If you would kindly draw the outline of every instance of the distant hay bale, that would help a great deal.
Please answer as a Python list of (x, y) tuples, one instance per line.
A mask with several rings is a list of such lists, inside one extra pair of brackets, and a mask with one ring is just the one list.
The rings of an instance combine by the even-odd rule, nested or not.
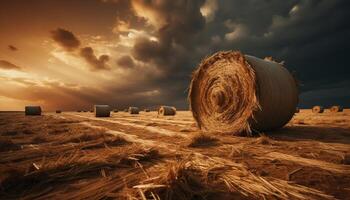
[(113, 112), (116, 113), (120, 111), (118, 109), (114, 109)]
[(40, 106), (25, 106), (25, 115), (41, 115), (41, 113), (42, 111)]
[(129, 107), (128, 112), (131, 114), (139, 114), (139, 108), (137, 107)]
[(144, 112), (150, 112), (150, 109), (144, 109)]
[(322, 106), (315, 106), (312, 108), (312, 112), (315, 113), (323, 113), (324, 111), (324, 107)]
[(216, 132), (238, 134), (250, 134), (253, 130), (264, 131), (277, 129), (283, 127), (291, 119), (295, 112), (298, 101), (298, 90), (296, 81), (287, 69), (278, 63), (243, 54), (237, 51), (228, 51), (226, 52), (219, 52), (203, 60), (196, 71), (194, 71), (190, 86), (188, 99), (193, 116), (196, 121), (199, 128), (209, 132)]
[(56, 110), (57, 115), (58, 114), (63, 112), (60, 110)]
[(167, 116), (171, 116), (176, 114), (176, 109), (175, 107), (167, 106), (161, 106), (158, 111), (159, 116), (160, 115)]
[(330, 109), (330, 110), (332, 113), (341, 112), (343, 111), (343, 107), (341, 106), (337, 106), (339, 105), (335, 106), (332, 106)]
[(109, 105), (95, 105), (94, 108), (95, 116), (98, 117), (110, 117), (110, 112), (111, 110)]

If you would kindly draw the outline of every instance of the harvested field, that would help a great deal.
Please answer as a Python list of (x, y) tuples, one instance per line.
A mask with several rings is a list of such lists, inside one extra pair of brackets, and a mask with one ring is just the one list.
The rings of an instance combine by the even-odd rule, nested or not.
[(123, 112), (112, 113), (110, 118), (96, 118), (94, 113), (82, 112), (43, 113), (39, 116), (26, 116), (22, 113), (0, 113), (0, 199), (265, 199), (347, 199), (350, 195), (350, 110), (346, 109), (342, 112), (331, 112), (327, 109), (321, 114), (301, 109), (283, 129), (263, 133), (250, 137), (242, 137), (225, 134), (211, 133), (200, 133), (190, 112), (178, 110), (175, 116), (158, 116), (157, 112), (140, 112), (139, 116)]

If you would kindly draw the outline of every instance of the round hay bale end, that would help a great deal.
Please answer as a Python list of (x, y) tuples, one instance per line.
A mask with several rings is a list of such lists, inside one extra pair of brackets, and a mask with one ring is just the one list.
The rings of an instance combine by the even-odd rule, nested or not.
[(161, 106), (158, 111), (159, 116), (160, 115), (167, 116), (172, 116), (176, 114), (176, 109), (175, 107), (167, 106)]
[(277, 129), (283, 127), (291, 119), (295, 112), (298, 102), (298, 90), (296, 82), (293, 77), (285, 67), (278, 63), (243, 54), (237, 51), (228, 51), (226, 52), (219, 52), (203, 60), (193, 74), (190, 86), (188, 98), (191, 110), (199, 128), (205, 131), (238, 134), (250, 134), (252, 130), (263, 131)]
[(334, 113), (339, 112), (343, 112), (343, 107), (341, 106), (333, 106), (330, 108), (330, 112)]
[(323, 113), (324, 111), (324, 107), (322, 106), (315, 106), (312, 108), (312, 112), (315, 113)]
[(25, 114), (26, 116), (30, 116), (41, 115), (42, 110), (40, 106), (25, 106)]
[(110, 113), (111, 109), (109, 105), (95, 105), (94, 107), (95, 117), (110, 117)]
[(56, 110), (57, 115), (58, 114), (62, 113), (62, 111), (60, 110)]
[(129, 107), (128, 112), (131, 114), (139, 114), (139, 108), (137, 107)]

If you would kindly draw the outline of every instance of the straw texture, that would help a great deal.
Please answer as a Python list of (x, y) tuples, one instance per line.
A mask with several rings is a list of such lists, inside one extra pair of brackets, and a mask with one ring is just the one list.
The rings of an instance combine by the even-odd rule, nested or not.
[(337, 106), (339, 105), (335, 106), (332, 106), (330, 109), (330, 111), (334, 113), (338, 112), (342, 112), (343, 111), (343, 107), (341, 106)]
[(171, 116), (176, 114), (176, 109), (175, 107), (167, 106), (161, 106), (158, 111), (159, 116), (160, 115), (167, 116)]
[(297, 85), (294, 79), (287, 69), (280, 64), (276, 62), (260, 59), (252, 56), (244, 55), (237, 51), (227, 51), (225, 52), (219, 52), (203, 60), (193, 75), (190, 86), (188, 99), (190, 104), (190, 108), (199, 128), (206, 131), (213, 132), (219, 132), (237, 134), (249, 134), (254, 130), (261, 131), (277, 129), (285, 125), (292, 117), (295, 112), (298, 101), (298, 92)]
[(312, 108), (312, 112), (315, 113), (323, 113), (324, 111), (324, 107), (322, 106), (315, 106)]

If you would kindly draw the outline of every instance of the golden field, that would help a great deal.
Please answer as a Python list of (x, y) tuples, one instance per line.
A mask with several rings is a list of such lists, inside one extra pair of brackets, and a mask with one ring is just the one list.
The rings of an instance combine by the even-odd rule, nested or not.
[(200, 133), (189, 111), (178, 111), (176, 115), (168, 117), (158, 116), (156, 112), (142, 112), (138, 115), (131, 115), (125, 112), (112, 113), (110, 118), (95, 118), (94, 113), (82, 112), (45, 113), (41, 116), (26, 116), (22, 113), (0, 112), (0, 199), (175, 199), (328, 199), (348, 199), (350, 194), (350, 110), (346, 109), (344, 112), (332, 113), (327, 110), (319, 115), (307, 110), (303, 110), (295, 115), (285, 128), (276, 131), (261, 133), (251, 137), (241, 137), (216, 133)]

